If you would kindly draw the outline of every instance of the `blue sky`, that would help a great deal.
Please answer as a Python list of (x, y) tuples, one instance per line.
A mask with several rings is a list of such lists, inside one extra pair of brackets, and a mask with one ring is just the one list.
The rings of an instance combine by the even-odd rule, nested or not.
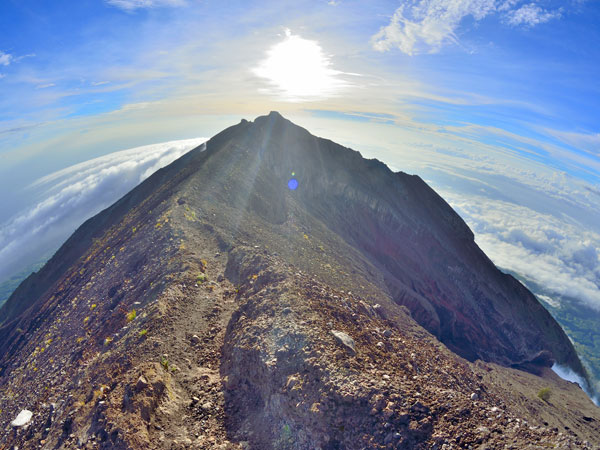
[[(600, 311), (600, 274), (597, 263), (600, 244), (600, 31), (600, 3), (592, 1), (512, 0), (316, 1), (109, 0), (82, 1), (8, 0), (0, 2), (0, 191), (0, 248), (16, 247), (19, 235), (33, 243), (38, 239), (19, 230), (40, 230), (41, 222), (65, 224), (58, 235), (66, 237), (77, 223), (113, 200), (160, 161), (167, 163), (166, 150), (177, 156), (187, 144), (142, 148), (151, 159), (129, 156), (137, 170), (123, 164), (112, 152), (176, 140), (207, 137), (234, 123), (276, 110), (313, 132), (387, 162), (392, 168), (422, 175), (456, 207), (476, 233), (478, 242), (499, 266), (516, 267), (536, 281), (553, 283), (558, 294), (573, 294)], [(127, 182), (107, 197), (90, 188), (87, 209), (70, 197), (75, 192), (48, 185), (55, 172), (93, 160), (103, 174), (108, 164), (128, 171)], [(51, 221), (39, 211), (56, 200), (70, 215)], [(67, 181), (84, 189), (91, 174), (69, 169)], [(16, 254), (3, 253), (0, 265), (15, 266)], [(521, 268), (525, 255), (540, 262)]]

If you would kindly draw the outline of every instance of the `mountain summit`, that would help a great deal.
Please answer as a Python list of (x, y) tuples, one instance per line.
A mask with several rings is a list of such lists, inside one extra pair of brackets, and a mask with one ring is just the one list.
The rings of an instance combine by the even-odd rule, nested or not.
[[(23, 448), (190, 448), (313, 449), (503, 447), (506, 443), (519, 448), (541, 442), (550, 445), (599, 445), (600, 414), (578, 386), (558, 378), (549, 368), (556, 362), (586, 376), (569, 338), (532, 294), (514, 278), (499, 271), (474, 242), (473, 234), (453, 209), (418, 176), (392, 172), (380, 161), (363, 159), (358, 152), (314, 136), (274, 112), (229, 128), (152, 176), (109, 208), (83, 224), (42, 269), (23, 282), (0, 311), (0, 349), (1, 445)], [(545, 400), (536, 397), (544, 388), (553, 394)]]

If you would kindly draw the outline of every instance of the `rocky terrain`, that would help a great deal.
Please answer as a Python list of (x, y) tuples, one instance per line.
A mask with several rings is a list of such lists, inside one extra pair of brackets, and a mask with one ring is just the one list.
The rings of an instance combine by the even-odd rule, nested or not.
[[(531, 294), (514, 279), (498, 271), (474, 243), (472, 234), (450, 207), (418, 177), (392, 172), (381, 163), (362, 159), (358, 153), (313, 136), (274, 113), (228, 129), (147, 180), (113, 206), (86, 222), (43, 269), (23, 283), (0, 312), (0, 448), (87, 449), (215, 449), (512, 448), (600, 448), (600, 412), (577, 385), (558, 378), (548, 367), (556, 360), (584, 373), (565, 334)], [(286, 188), (291, 176), (300, 182), (297, 190)], [(549, 396), (543, 401), (537, 394), (545, 388)], [(14, 422), (24, 409), (31, 413)]]

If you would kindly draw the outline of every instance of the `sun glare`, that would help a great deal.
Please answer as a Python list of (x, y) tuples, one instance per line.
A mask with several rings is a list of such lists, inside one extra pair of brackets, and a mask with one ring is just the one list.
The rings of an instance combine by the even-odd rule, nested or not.
[(304, 39), (286, 30), (286, 37), (284, 41), (277, 44), (270, 48), (265, 59), (253, 70), (254, 74), (267, 80), (271, 86), (268, 92), (276, 94), (289, 101), (307, 101), (321, 99), (335, 95), (349, 84), (340, 78), (343, 72), (332, 69), (330, 58), (325, 54), (317, 41)]

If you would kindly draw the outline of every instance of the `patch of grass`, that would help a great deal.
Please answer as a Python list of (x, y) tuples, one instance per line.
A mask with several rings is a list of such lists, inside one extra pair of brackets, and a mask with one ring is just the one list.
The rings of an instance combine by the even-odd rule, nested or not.
[(537, 396), (539, 398), (543, 401), (546, 402), (548, 402), (551, 396), (551, 389), (547, 387), (545, 388), (543, 388), (538, 391)]
[(127, 312), (126, 318), (128, 323), (133, 321), (136, 317), (136, 311), (137, 310), (133, 309), (128, 313)]
[(197, 283), (203, 283), (207, 281), (208, 281), (208, 277), (203, 273), (202, 273), (198, 275), (196, 279)]
[(169, 363), (168, 359), (164, 356), (162, 356), (160, 362), (160, 363), (164, 370), (169, 371)]
[(144, 329), (139, 332), (139, 336), (141, 337), (145, 336), (148, 332), (148, 330), (146, 329)]

